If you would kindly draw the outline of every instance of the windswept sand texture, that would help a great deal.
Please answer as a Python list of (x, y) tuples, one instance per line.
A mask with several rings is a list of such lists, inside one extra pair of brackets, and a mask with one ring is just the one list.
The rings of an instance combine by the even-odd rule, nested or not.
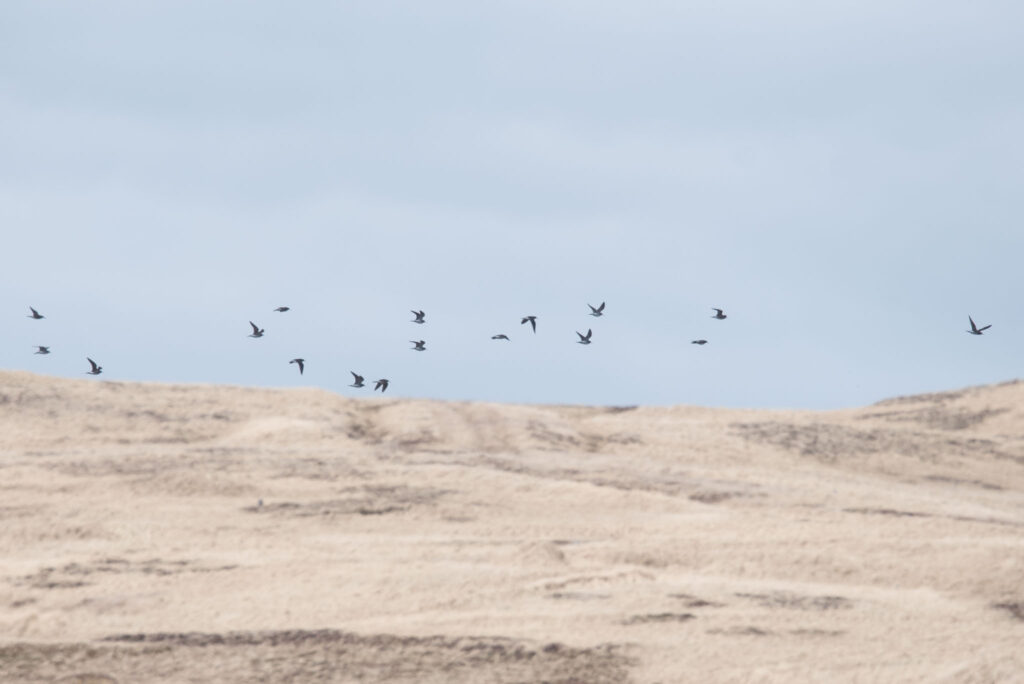
[(1024, 384), (1015, 383), (885, 401), (862, 409), (833, 412), (511, 406), (372, 398), (353, 400), (317, 390), (272, 390), (68, 380), (4, 371), (0, 386), (0, 682), (412, 682), (947, 681), (1024, 681)]

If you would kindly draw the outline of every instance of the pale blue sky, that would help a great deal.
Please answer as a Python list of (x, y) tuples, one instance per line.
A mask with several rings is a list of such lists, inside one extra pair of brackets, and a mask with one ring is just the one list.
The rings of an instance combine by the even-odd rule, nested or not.
[[(0, 219), (3, 242), (0, 367), (82, 378), (88, 354), (105, 366), (104, 379), (322, 387), (351, 395), (349, 370), (393, 380), (388, 395), (497, 401), (831, 408), (867, 403), (888, 396), (1006, 380), (1021, 375), (1024, 127), (1024, 6), (1017, 2), (437, 2), (46, 2), (10, 0), (0, 6)], [(968, 313), (994, 327), (981, 338), (965, 334)], [(536, 337), (518, 322), (524, 314), (539, 315)], [(586, 304), (607, 301), (606, 317), (590, 318)], [(248, 339), (250, 319), (267, 329), (263, 340)], [(304, 378), (287, 361), (298, 355), (308, 360)], [(409, 310), (423, 308), (429, 323), (414, 326)], [(408, 340), (423, 338), (429, 352), (410, 352)], [(711, 320), (712, 305), (726, 309), (727, 321)], [(32, 355), (35, 344), (51, 345), (51, 356)], [(593, 345), (573, 343), (592, 326)], [(48, 318), (26, 319), (30, 304)], [(512, 343), (489, 340), (502, 331)]]

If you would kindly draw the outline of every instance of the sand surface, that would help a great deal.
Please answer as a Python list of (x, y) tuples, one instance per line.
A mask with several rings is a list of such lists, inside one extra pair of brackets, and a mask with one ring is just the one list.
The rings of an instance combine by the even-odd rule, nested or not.
[(862, 681), (1024, 682), (1024, 384), (1014, 383), (891, 400), (861, 409), (835, 412), (747, 411), (681, 407), (548, 407), (341, 397), (324, 391), (119, 383), (0, 372), (0, 682), (501, 682)]

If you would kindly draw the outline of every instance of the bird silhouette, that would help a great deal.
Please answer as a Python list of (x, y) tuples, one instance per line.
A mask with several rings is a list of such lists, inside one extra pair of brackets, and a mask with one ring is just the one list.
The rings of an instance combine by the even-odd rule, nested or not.
[(712, 309), (716, 311), (716, 314), (711, 317), (720, 320), (726, 319), (727, 317), (723, 312), (723, 310), (718, 308), (712, 307)]
[(580, 338), (577, 343), (585, 345), (591, 344), (591, 340), (592, 330), (588, 328), (588, 332), (585, 336), (577, 331), (576, 333)]
[(286, 306), (281, 306), (274, 309), (275, 312), (286, 312), (290, 310), (290, 307)]
[(250, 325), (252, 326), (253, 332), (249, 337), (258, 338), (262, 337), (264, 333), (264, 329), (259, 328), (256, 324), (250, 321)]
[(498, 335), (494, 335), (490, 338), (493, 340), (504, 340), (509, 341), (510, 338), (507, 335), (503, 334), (496, 334)]
[(591, 310), (590, 316), (599, 317), (603, 315), (603, 311), (605, 307), (605, 302), (602, 302), (599, 307), (594, 307), (588, 303), (588, 306)]
[(532, 315), (528, 316), (522, 317), (521, 324), (526, 324), (528, 321), (531, 325), (534, 333), (536, 332), (536, 316)]
[(38, 354), (45, 355), (50, 354), (50, 348), (46, 346), (41, 346), (37, 345), (37, 351), (33, 354)]
[(363, 380), (364, 382), (364, 377), (354, 372), (350, 371), (354, 379), (354, 383), (349, 386), (359, 388), (364, 387)]
[(103, 369), (94, 361), (90, 358), (86, 357), (91, 366), (91, 370), (86, 372), (88, 374), (97, 375), (101, 374)]
[(971, 324), (971, 330), (965, 331), (974, 335), (982, 335), (984, 331), (990, 328), (991, 324), (978, 328), (972, 318), (969, 315), (970, 326)]
[(301, 376), (304, 372), (304, 359), (300, 358), (290, 360), (288, 364), (297, 364), (300, 371)]
[(374, 392), (379, 388), (383, 394), (386, 391), (389, 385), (389, 379), (378, 379), (374, 388)]
[(703, 339), (697, 339), (699, 340), (694, 340), (690, 343), (692, 344), (703, 345), (707, 343), (707, 340)]
[(412, 349), (416, 351), (426, 351), (425, 344), (425, 340), (420, 340), (418, 341), (409, 341), (415, 345)]
[(45, 318), (46, 317), (38, 313), (39, 312), (32, 307), (29, 307), (32, 313), (26, 317), (29, 317), (38, 320)]
[(417, 317), (410, 322), (421, 324), (425, 323), (425, 313), (421, 310), (419, 311), (413, 310), (410, 311)]

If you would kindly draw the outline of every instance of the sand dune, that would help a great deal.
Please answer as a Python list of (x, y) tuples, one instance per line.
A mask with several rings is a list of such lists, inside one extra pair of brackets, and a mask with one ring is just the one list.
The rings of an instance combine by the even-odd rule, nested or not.
[(317, 390), (278, 390), (82, 381), (3, 371), (0, 384), (0, 682), (339, 682), (1024, 681), (1024, 384), (1016, 383), (889, 400), (862, 409), (832, 412), (718, 410), (693, 407), (556, 407), (348, 398)]

